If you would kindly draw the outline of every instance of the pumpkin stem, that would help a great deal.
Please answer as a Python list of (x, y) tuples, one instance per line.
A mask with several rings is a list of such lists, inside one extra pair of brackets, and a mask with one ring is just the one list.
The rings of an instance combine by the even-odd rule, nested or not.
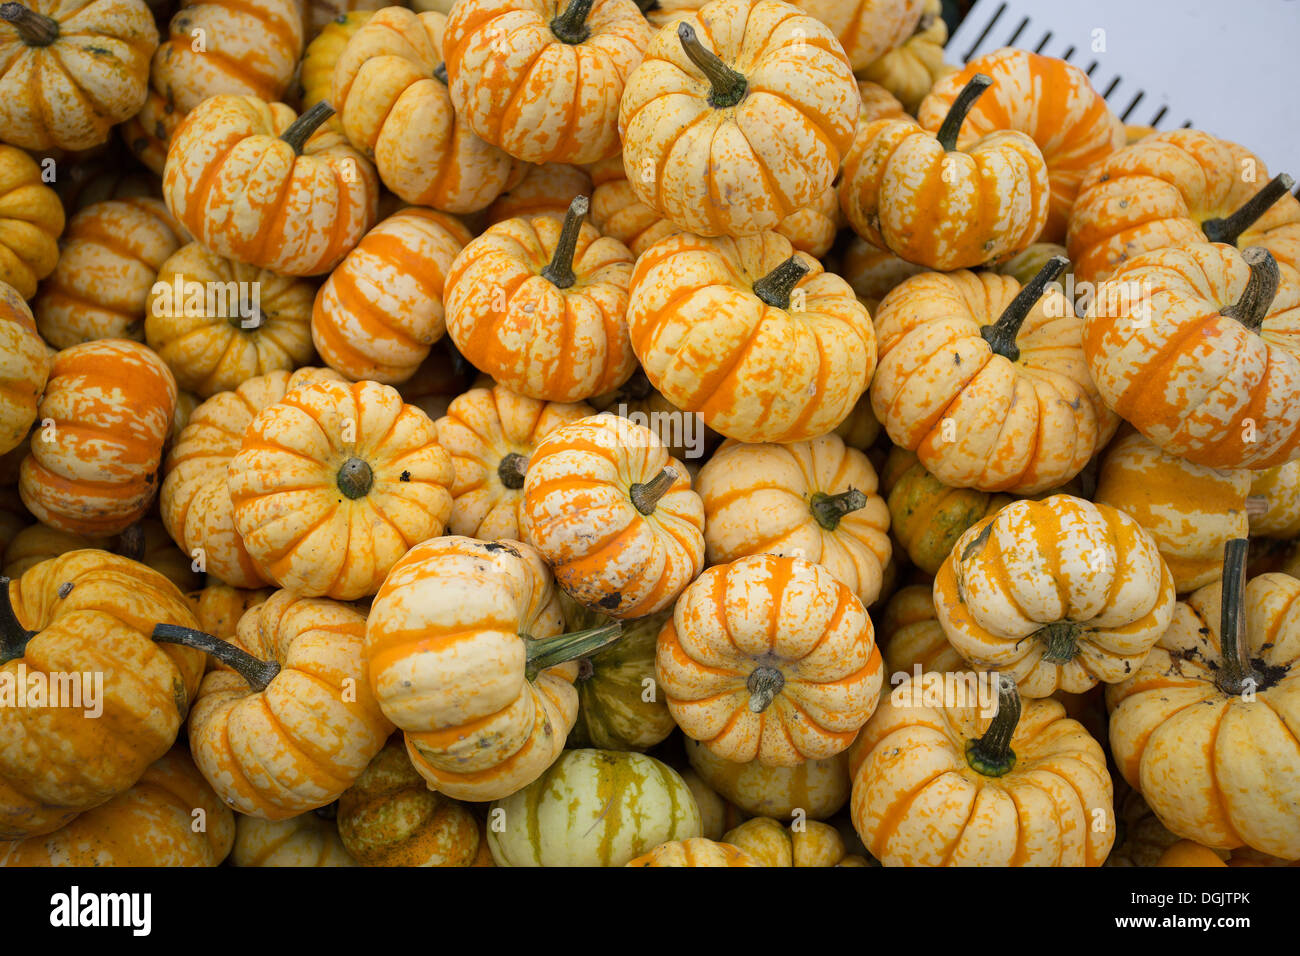
[(1047, 663), (1064, 664), (1072, 661), (1077, 651), (1077, 645), (1080, 629), (1076, 623), (1069, 621), (1058, 621), (1040, 628), (1033, 636), (1043, 640), (1048, 646), (1041, 659)]
[(18, 620), (12, 605), (10, 590), (11, 578), (0, 576), (0, 666), (23, 656), (26, 646), (38, 632), (25, 629)]
[(60, 37), (60, 28), (57, 20), (32, 10), (17, 2), (6, 2), (0, 5), (0, 18), (12, 24), (21, 39), (27, 46), (40, 47), (49, 46)]
[(574, 45), (584, 42), (591, 34), (586, 21), (595, 0), (571, 0), (567, 8), (550, 22), (550, 28), (553, 34), (564, 43)]
[(710, 105), (719, 109), (729, 108), (738, 104), (747, 94), (747, 78), (727, 65), (715, 54), (704, 47), (699, 41), (695, 30), (689, 23), (681, 22), (676, 29), (682, 46), (688, 57), (705, 76), (712, 88), (709, 98)]
[(143, 562), (145, 551), (145, 536), (143, 528), (139, 522), (128, 527), (121, 533), (114, 552), (121, 556), (137, 562)]
[(537, 640), (522, 634), (527, 644), (526, 678), (532, 682), (542, 670), (576, 659), (588, 657), (618, 640), (622, 635), (622, 624), (617, 620), (597, 627)]
[(960, 130), (973, 104), (992, 84), (992, 79), (984, 74), (976, 74), (963, 88), (956, 97), (936, 135), (936, 139), (945, 152), (955, 151)]
[(497, 470), (499, 479), (507, 489), (516, 490), (523, 488), (526, 469), (529, 461), (528, 457), (517, 453), (511, 452), (502, 457)]
[(1048, 283), (1054, 281), (1069, 263), (1068, 258), (1059, 255), (1051, 257), (1033, 278), (1020, 291), (1004, 310), (994, 324), (981, 327), (981, 335), (989, 344), (994, 353), (1005, 357), (1012, 362), (1018, 361), (1020, 353), (1016, 341), (1020, 329), (1027, 315), (1042, 296)]
[(1221, 314), (1241, 322), (1248, 330), (1258, 333), (1276, 294), (1280, 278), (1280, 270), (1274, 257), (1263, 247), (1250, 247), (1242, 253), (1242, 258), (1250, 266), (1250, 277), (1242, 294), (1236, 302), (1221, 310)]
[(1222, 665), (1216, 677), (1216, 684), (1223, 693), (1234, 696), (1261, 689), (1261, 677), (1254, 669), (1248, 656), (1244, 607), (1248, 550), (1248, 538), (1229, 539), (1225, 544), (1221, 593), (1220, 643)]
[(234, 645), (199, 630), (170, 624), (157, 624), (152, 635), (154, 642), (176, 644), (200, 650), (224, 663), (242, 676), (254, 692), (263, 692), (282, 668), (276, 661), (264, 661)]
[(819, 525), (829, 531), (834, 531), (844, 516), (865, 506), (868, 500), (866, 494), (851, 487), (846, 491), (832, 496), (818, 491), (811, 497), (809, 509)]
[(928, 11), (923, 14), (912, 36), (916, 36), (929, 30), (939, 15)]
[(980, 738), (969, 740), (966, 745), (965, 753), (968, 764), (973, 770), (985, 776), (998, 777), (1010, 772), (1015, 766), (1016, 756), (1011, 747), (1011, 741), (1021, 714), (1021, 701), (1015, 681), (1005, 674), (998, 674), (998, 708), (985, 732)]
[(793, 289), (811, 269), (797, 255), (793, 255), (754, 283), (751, 289), (759, 299), (771, 307), (787, 310), (791, 307), (791, 294)]
[(676, 469), (670, 466), (666, 466), (653, 478), (649, 481), (644, 483), (638, 482), (632, 484), (629, 490), (629, 496), (632, 502), (639, 512), (644, 515), (650, 515), (654, 512), (658, 502), (677, 480), (679, 475)]
[(291, 146), (297, 154), (301, 154), (305, 143), (329, 117), (333, 115), (335, 111), (327, 102), (323, 101), (316, 104), (300, 116), (281, 134), (280, 138)]
[(1276, 176), (1249, 200), (1229, 216), (1207, 220), (1202, 226), (1202, 231), (1210, 242), (1217, 242), (1235, 245), (1241, 234), (1248, 230), (1275, 202), (1294, 187), (1295, 181), (1290, 175), (1283, 173)]
[(567, 289), (575, 283), (576, 277), (573, 271), (573, 260), (583, 220), (589, 210), (589, 199), (584, 196), (577, 196), (572, 201), (567, 211), (558, 241), (551, 260), (540, 274), (558, 288)]
[(432, 76), (445, 86), (449, 85), (449, 81), (446, 63), (444, 62), (439, 64), (434, 68)]
[(373, 471), (367, 462), (359, 458), (351, 457), (339, 469), (336, 480), (337, 486), (342, 493), (350, 500), (356, 500), (366, 495), (373, 486)]
[(749, 676), (746, 685), (750, 695), (748, 706), (752, 713), (761, 713), (769, 706), (784, 687), (785, 678), (779, 669), (766, 665), (762, 665), (755, 668)]

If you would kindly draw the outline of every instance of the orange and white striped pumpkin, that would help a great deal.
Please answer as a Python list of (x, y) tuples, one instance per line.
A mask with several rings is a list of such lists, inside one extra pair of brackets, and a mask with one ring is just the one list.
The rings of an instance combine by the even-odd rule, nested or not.
[(51, 366), (48, 348), (38, 333), (32, 312), (16, 289), (0, 280), (0, 454), (8, 453), (19, 446), (27, 436), (36, 416), (39, 401), (44, 390)]
[(793, 5), (829, 26), (846, 53), (854, 71), (862, 70), (889, 51), (899, 46), (916, 30), (925, 7), (924, 0), (792, 0)]

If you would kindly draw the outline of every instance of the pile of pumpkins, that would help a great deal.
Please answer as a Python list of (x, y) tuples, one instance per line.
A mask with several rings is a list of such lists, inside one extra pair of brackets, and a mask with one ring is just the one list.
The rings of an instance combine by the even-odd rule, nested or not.
[(1201, 131), (1126, 128), (1079, 68), (1010, 47), (952, 68), (938, 0), (616, 0), (182, 0), (27, 0), (0, 5), (0, 760), (0, 865), (454, 866), (1287, 865), (1300, 856), (1300, 200), (1246, 148)]

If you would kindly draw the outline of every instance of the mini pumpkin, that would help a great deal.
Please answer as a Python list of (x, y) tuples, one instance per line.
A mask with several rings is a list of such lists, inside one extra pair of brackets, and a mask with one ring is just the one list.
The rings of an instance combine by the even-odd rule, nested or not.
[(450, 454), (455, 476), (449, 490), (454, 501), (448, 524), (451, 533), (487, 540), (503, 538), (526, 540), (523, 530), (524, 486), (526, 471), (540, 441), (559, 426), (594, 414), (587, 404), (543, 402), (521, 396), (498, 384), (490, 388), (475, 388), (454, 399), (447, 408), (447, 414), (436, 422), (439, 444)]
[(486, 208), (510, 183), (514, 167), (510, 156), (475, 133), (465, 116), (454, 109), (442, 49), (447, 17), (434, 11), (417, 14), (400, 6), (388, 6), (374, 14), (349, 42), (336, 64), (330, 100), (350, 143), (375, 163), (380, 179), (393, 193), (408, 202), (454, 213), (468, 213)]
[(455, 475), (449, 455), (437, 444), (434, 423), (421, 411), (404, 403), (393, 388), (373, 382), (345, 383), (322, 380), (288, 391), (280, 401), (263, 409), (249, 423), (226, 480), (234, 522), (250, 558), (265, 577), (301, 595), (353, 600), (375, 593), (393, 565), (414, 544), (442, 533), (453, 506), (449, 488)]
[(798, 556), (823, 566), (838, 580), (847, 585), (865, 607), (875, 602), (880, 593), (883, 569), (890, 556), (888, 507), (877, 493), (877, 476), (865, 454), (847, 446), (838, 435), (831, 434), (810, 441), (782, 445), (727, 442), (703, 466), (695, 485), (704, 504), (706, 557), (710, 564), (720, 564), (758, 553)]
[(601, 414), (560, 426), (543, 439), (531, 457), (524, 477), (522, 523), (527, 536), (551, 565), (560, 586), (578, 602), (619, 619), (637, 618), (668, 607), (702, 569), (704, 560), (704, 511), (683, 464), (668, 455), (655, 433), (616, 415)]
[(289, 389), (320, 379), (339, 379), (334, 371), (310, 368), (291, 373), (275, 372), (248, 380), (232, 392), (219, 393), (200, 405), (168, 454), (160, 496), (161, 516), (166, 529), (182, 550), (219, 580), (235, 588), (255, 588), (271, 583), (251, 557), (234, 523), (232, 503), (226, 482), (230, 464), (239, 451), (246, 429), (257, 414), (283, 399)]
[(1241, 253), (1226, 244), (1196, 243), (1152, 251), (1128, 261), (1099, 286), (1085, 316), (1083, 343), (1089, 373), (1105, 403), (1164, 451), (1207, 467), (1262, 469), (1279, 465), (1300, 454), (1300, 348), (1300, 273), (1278, 262), (1261, 246)]
[(120, 533), (143, 516), (154, 499), (165, 441), (169, 435), (177, 395), (175, 381), (164, 363), (147, 347), (131, 341), (106, 339), (66, 348), (55, 356), (38, 415), (43, 424), (21, 466), (20, 490), (24, 503), (38, 520), (54, 528), (89, 535), (107, 536)]
[(924, 98), (931, 90), (938, 79), (953, 69), (944, 60), (944, 47), (948, 38), (948, 28), (943, 18), (941, 0), (923, 0), (920, 18), (910, 36), (900, 43), (896, 43), (863, 68), (855, 70), (860, 79), (879, 84), (897, 98), (908, 112), (915, 114)]
[(587, 198), (574, 198), (563, 221), (551, 216), (507, 220), (492, 226), (462, 249), (446, 277), (443, 296), (448, 331), (458, 350), (475, 366), (521, 395), (546, 401), (576, 402), (618, 387), (630, 377), (637, 365), (627, 333), (628, 288), (634, 258), (626, 248), (583, 222), (588, 206)]
[(1300, 628), (1293, 609), (1300, 598), (1300, 580), (1273, 572), (1246, 580), (1246, 539), (1236, 538), (1225, 544), (1222, 580), (1203, 587), (1175, 607), (1172, 623), (1130, 679), (1107, 689), (1112, 753), (1125, 780), (1140, 792), (1161, 821), (1174, 834), (1218, 850), (1245, 847), (1289, 860), (1300, 860), (1300, 816), (1294, 782), (1300, 774), (1300, 745), (1288, 721), (1300, 692)]
[(352, 9), (332, 17), (317, 30), (304, 49), (299, 68), (300, 97), (302, 109), (306, 110), (320, 102), (329, 100), (331, 95), (335, 68), (348, 42), (376, 11), (372, 9)]
[(591, 163), (614, 156), (619, 150), (618, 111), (625, 84), (641, 59), (652, 32), (633, 0), (465, 0), (452, 8), (442, 42), (450, 93), (457, 114), (483, 139), (526, 163)]
[(240, 814), (236, 815), (235, 841), (230, 857), (231, 865), (239, 867), (354, 867), (358, 865), (342, 845), (335, 822), (315, 812), (310, 812), (279, 821), (270, 821)]
[(1051, 192), (1049, 212), (1040, 236), (1045, 242), (1064, 239), (1081, 183), (1089, 170), (1125, 145), (1124, 124), (1110, 109), (1102, 95), (1093, 88), (1085, 71), (1064, 60), (1007, 46), (969, 61), (964, 68), (938, 79), (916, 112), (920, 123), (928, 130), (939, 130), (962, 91), (975, 75), (982, 74), (992, 79), (992, 91), (971, 108), (957, 141), (960, 149), (998, 131), (1015, 131), (1028, 135), (1039, 148), (1046, 166)]
[[(549, 163), (537, 165), (519, 163), (523, 170), (522, 177), (498, 197), (486, 211), (487, 223), (492, 224), (514, 218), (531, 218), (541, 215), (553, 215), (563, 218), (573, 200), (579, 196), (592, 196), (592, 177), (585, 167), (562, 163)], [(604, 162), (621, 167), (621, 157), (615, 157)]]
[(684, 742), (690, 765), (706, 784), (745, 814), (785, 819), (801, 814), (810, 819), (826, 820), (832, 817), (844, 806), (850, 795), (850, 780), (847, 750), (826, 759), (805, 761), (792, 767), (768, 766), (757, 760), (739, 763), (724, 759), (702, 743), (687, 737)]
[(743, 822), (745, 815), (706, 784), (694, 770), (688, 767), (677, 768), (695, 799), (701, 813), (702, 827), (702, 836), (715, 841), (720, 841), (724, 833)]
[(96, 703), (83, 697), (84, 708), (49, 706), (0, 706), (0, 839), (15, 839), (52, 832), (81, 812), (97, 806), (130, 788), (152, 764), (170, 750), (195, 698), (203, 668), (203, 656), (192, 649), (155, 646), (148, 637), (157, 621), (191, 628), (195, 621), (181, 593), (158, 573), (137, 562), (98, 550), (77, 550), (37, 565), (16, 581), (6, 581), (0, 601), (0, 668), (10, 692), (16, 692), (19, 670), (101, 674), (104, 682)]
[(800, 558), (758, 554), (709, 569), (683, 593), (659, 636), (656, 672), (669, 709), (684, 733), (728, 760), (790, 767), (812, 759), (825, 759), (846, 749), (876, 706), (882, 684), (882, 663), (871, 622), (860, 601), (825, 569)]
[(863, 70), (886, 53), (899, 47), (917, 30), (926, 7), (924, 0), (794, 0), (793, 5), (828, 25), (845, 51), (854, 71)]
[(0, 144), (0, 281), (12, 286), (23, 299), (31, 299), (37, 291), (37, 283), (55, 269), (60, 256), (58, 240), (65, 226), (64, 208), (57, 193), (43, 181), (41, 168), (31, 156), (16, 147)]
[(275, 591), (269, 588), (253, 589), (238, 589), (222, 584), (209, 584), (208, 586), (187, 595), (198, 625), (198, 629), (223, 641), (229, 641), (236, 635), (239, 622), (246, 611), (268, 599)]
[(830, 187), (853, 140), (862, 102), (847, 58), (828, 27), (813, 17), (792, 14), (788, 5), (774, 0), (715, 0), (655, 35), (646, 49), (644, 60), (628, 81), (619, 107), (618, 126), (629, 183), (643, 202), (681, 228), (703, 236), (746, 236), (775, 228), (787, 216), (813, 203)]
[(174, 748), (150, 765), (130, 789), (83, 813), (56, 832), (11, 843), (0, 843), (0, 867), (215, 867), (229, 855), (236, 835), (234, 814), (222, 804), (182, 747)]
[(521, 790), (492, 804), (488, 816), (500, 815), (504, 828), (489, 828), (488, 843), (498, 866), (622, 866), (666, 841), (699, 838), (702, 826), (700, 812), (687, 785), (673, 769), (644, 754), (590, 749), (567, 750), (540, 777)]
[(1122, 682), (1137, 669), (1169, 623), (1176, 603), (1173, 578), (1150, 535), (1130, 516), (1108, 505), (1091, 503), (1069, 495), (1054, 495), (1041, 501), (1019, 500), (973, 525), (959, 539), (934, 580), (934, 600), (938, 619), (952, 646), (978, 669), (994, 669), (1011, 676), (1026, 697), (1045, 697), (1058, 690), (1079, 694), (1097, 684)]
[(791, 442), (812, 439), (831, 431), (851, 413), (876, 368), (876, 335), (869, 315), (843, 279), (824, 271), (816, 260), (795, 251), (788, 240), (774, 232), (741, 239), (705, 239), (686, 233), (659, 241), (638, 258), (631, 282), (627, 321), (633, 347), (649, 380), (674, 407), (701, 414), (706, 424), (722, 434), (745, 442)]
[(160, 267), (149, 297), (144, 325), (145, 340), (171, 368), (179, 387), (204, 398), (235, 388), (251, 377), (279, 370), (290, 371), (307, 363), (313, 356), (310, 325), (314, 288), (306, 281), (284, 277), (213, 254), (197, 242), (176, 250)]
[(750, 820), (728, 831), (723, 838), (724, 842), (748, 854), (764, 866), (785, 868), (804, 867), (866, 866), (866, 860), (848, 853), (843, 838), (835, 827), (819, 821), (806, 821), (786, 827), (772, 818), (760, 817)]
[(908, 278), (928, 271), (924, 267), (902, 259), (887, 250), (879, 248), (853, 233), (837, 260), (827, 266), (846, 280), (873, 316), (879, 311), (879, 305), (886, 295)]
[(936, 615), (932, 585), (910, 585), (899, 590), (891, 597), (879, 619), (877, 634), (881, 645), (886, 672), (893, 678), (897, 674), (942, 673), (969, 671), (970, 665), (948, 640)]
[(378, 181), (369, 160), (344, 143), (340, 133), (319, 128), (333, 110), (320, 103), (298, 118), (289, 107), (250, 96), (217, 95), (206, 100), (187, 115), (169, 146), (162, 190), (169, 209), (199, 242), (216, 254), (288, 276), (316, 275), (331, 270), (375, 223), (378, 213)]
[(713, 841), (700, 837), (663, 843), (649, 852), (626, 863), (627, 867), (755, 867), (764, 865), (749, 854), (730, 844)]
[(204, 677), (189, 720), (190, 748), (195, 760), (224, 803), (240, 812), (269, 819), (283, 819), (332, 803), (358, 778), (393, 730), (366, 685), (362, 654), (366, 616), (352, 608), (325, 599), (300, 597), (280, 590), (242, 616), (230, 642), (185, 626), (159, 625), (153, 629), (154, 642), (173, 643), (203, 651), (221, 663)]
[(443, 297), (445, 278), (457, 254), (471, 240), (471, 233), (455, 218), (429, 209), (406, 208), (384, 220), (369, 231), (334, 270), (318, 292), (311, 313), (311, 337), (323, 361), (348, 379), (398, 384), (411, 378), (446, 331)]
[[(111, 536), (91, 537), (50, 527), (37, 523), (26, 527), (16, 533), (6, 547), (3, 574), (7, 578), (16, 579), (38, 564), (74, 550), (94, 549), (112, 551), (113, 541)], [(137, 561), (138, 556), (124, 555)]]
[(407, 751), (415, 768), (431, 787), (456, 799), (479, 801), (503, 798), (532, 782), (559, 757), (576, 715), (578, 696), (572, 685), (579, 668), (574, 658), (589, 654), (619, 637), (617, 625), (564, 636), (563, 617), (549, 570), (536, 550), (518, 541), (485, 542), (449, 535), (416, 545), (395, 565), (372, 603), (366, 626), (367, 674), (372, 689), (387, 717), (405, 732)]
[(1101, 866), (1115, 839), (1112, 785), (1101, 746), (1075, 721), (1065, 716), (1061, 703), (1051, 700), (1021, 700), (1013, 680), (1001, 675), (995, 713), (987, 714), (977, 704), (953, 701), (937, 707), (896, 704), (886, 699), (857, 739), (852, 804), (852, 820), (868, 851), (886, 866)]
[(896, 445), (915, 452), (925, 469), (946, 485), (1033, 495), (1073, 479), (1118, 427), (1090, 379), (1084, 359), (1084, 326), (1060, 290), (1047, 288), (1066, 262), (1055, 257), (1023, 288), (1013, 279), (987, 272), (920, 275), (905, 281), (884, 299), (875, 319), (880, 345), (880, 367), (871, 385), (872, 408)]
[(38, 333), (34, 317), (23, 298), (12, 286), (0, 281), (0, 454), (8, 453), (19, 446), (27, 436), (36, 417), (37, 410), (52, 364), (45, 344)]
[(42, 286), (35, 302), (35, 316), (42, 336), (57, 349), (99, 339), (120, 338), (142, 341), (150, 293), (162, 265), (186, 240), (183, 230), (156, 197), (106, 201), (88, 207), (70, 219), (57, 268)]
[(932, 134), (908, 118), (877, 120), (861, 128), (844, 163), (839, 190), (841, 209), (856, 232), (873, 245), (887, 249), (905, 260), (941, 271), (976, 267), (1023, 250), (1037, 238), (1047, 221), (1050, 189), (1047, 167), (1037, 146), (1027, 134), (1012, 130), (995, 130), (958, 149), (959, 133), (970, 108), (994, 82), (984, 74), (975, 74), (964, 87), (936, 132)]
[(29, 5), (11, 1), (0, 10), (0, 123), (7, 142), (29, 149), (83, 150), (106, 142), (112, 127), (137, 113), (146, 97), (150, 58), (158, 45), (158, 33), (150, 8), (141, 0), (35, 0)]
[(378, 752), (357, 780), (339, 798), (337, 822), (339, 836), (345, 849), (363, 867), (458, 867), (471, 865), (480, 851), (480, 826), (467, 806), (429, 789), (408, 758), (400, 738), (394, 738)]

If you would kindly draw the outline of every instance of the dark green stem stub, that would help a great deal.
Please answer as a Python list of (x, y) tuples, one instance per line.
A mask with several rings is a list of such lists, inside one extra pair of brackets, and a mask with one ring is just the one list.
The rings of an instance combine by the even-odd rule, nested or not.
[(558, 241), (550, 261), (540, 274), (558, 288), (563, 289), (569, 288), (575, 283), (576, 277), (573, 268), (573, 261), (583, 221), (589, 209), (589, 199), (584, 196), (577, 196), (572, 200), (566, 214)]
[(327, 121), (334, 113), (333, 108), (326, 102), (322, 101), (313, 106), (300, 116), (281, 134), (280, 138), (291, 146), (297, 154), (301, 154), (305, 144), (323, 123)]
[(1250, 268), (1250, 276), (1246, 286), (1238, 300), (1222, 310), (1221, 315), (1237, 320), (1250, 331), (1258, 333), (1276, 295), (1280, 279), (1280, 270), (1274, 257), (1263, 247), (1250, 247), (1242, 253), (1242, 258)]
[(767, 274), (753, 283), (752, 290), (759, 299), (771, 307), (786, 310), (790, 310), (792, 292), (797, 285), (810, 270), (809, 266), (801, 260), (798, 255), (793, 255)]
[(1040, 660), (1050, 664), (1065, 664), (1073, 660), (1077, 652), (1079, 638), (1082, 628), (1076, 623), (1069, 621), (1058, 621), (1040, 628), (1033, 636), (1045, 642), (1047, 647)]
[(637, 482), (630, 485), (629, 496), (633, 504), (640, 513), (647, 516), (652, 515), (659, 501), (668, 491), (679, 477), (677, 470), (671, 466), (667, 466), (648, 482)]
[(677, 26), (677, 34), (684, 50), (692, 62), (699, 68), (711, 85), (709, 104), (718, 109), (734, 107), (746, 96), (748, 86), (746, 77), (726, 64), (714, 53), (701, 44), (693, 27), (689, 23), (683, 22)]
[(1020, 355), (1016, 340), (1024, 320), (1043, 294), (1048, 284), (1056, 279), (1069, 263), (1068, 258), (1059, 255), (1051, 257), (1033, 278), (1020, 291), (993, 324), (981, 327), (981, 335), (989, 344), (993, 352), (1013, 362), (1018, 361)]
[(761, 713), (771, 704), (784, 687), (785, 677), (779, 669), (766, 665), (755, 667), (748, 677), (746, 687), (750, 694), (748, 705), (752, 713)]
[(12, 24), (24, 44), (33, 47), (46, 47), (55, 42), (60, 36), (60, 29), (58, 21), (16, 2), (6, 2), (0, 5), (0, 18)]
[(0, 576), (0, 665), (22, 657), (29, 642), (39, 632), (26, 630), (20, 623), (13, 608), (10, 593), (10, 578)]
[(433, 77), (445, 86), (449, 84), (449, 80), (446, 63), (444, 62), (437, 65), (433, 71)]
[(936, 134), (936, 139), (945, 152), (955, 151), (961, 127), (974, 103), (992, 84), (992, 79), (984, 74), (975, 74), (955, 98), (942, 124)]
[(200, 650), (224, 663), (243, 677), (253, 691), (258, 692), (264, 691), (281, 669), (277, 662), (261, 660), (236, 646), (199, 630), (175, 625), (157, 624), (152, 635), (155, 642), (176, 644)]
[(598, 627), (536, 640), (521, 634), (527, 645), (526, 678), (532, 682), (542, 670), (573, 660), (586, 658), (620, 639), (622, 632), (622, 622), (615, 621)]
[(1010, 745), (1021, 713), (1021, 700), (1015, 683), (1008, 675), (1000, 674), (996, 676), (998, 681), (998, 708), (985, 732), (980, 738), (969, 740), (966, 745), (965, 754), (969, 767), (984, 776), (999, 777), (1009, 773), (1015, 766), (1016, 756)]
[(867, 496), (859, 490), (852, 488), (844, 492), (832, 495), (820, 492), (815, 493), (810, 500), (809, 509), (818, 524), (824, 529), (834, 532), (843, 516), (865, 507), (868, 500)]
[(502, 457), (497, 470), (499, 479), (504, 487), (511, 490), (518, 490), (523, 487), (528, 460), (526, 456), (515, 452), (511, 452)]
[(337, 486), (342, 494), (350, 500), (355, 500), (365, 496), (373, 486), (373, 471), (367, 462), (362, 459), (354, 457), (348, 459), (339, 469), (336, 480)]
[(1250, 199), (1229, 216), (1207, 220), (1202, 225), (1202, 230), (1209, 241), (1235, 245), (1241, 234), (1248, 230), (1277, 201), (1295, 186), (1295, 180), (1287, 174), (1283, 173), (1275, 177)]
[(1225, 543), (1221, 597), (1220, 642), (1222, 665), (1216, 676), (1216, 683), (1219, 689), (1228, 695), (1237, 696), (1262, 689), (1263, 679), (1253, 666), (1248, 654), (1245, 607), (1246, 571), (1249, 539), (1234, 538)]
[(582, 43), (589, 38), (590, 34), (587, 18), (595, 0), (570, 0), (569, 6), (551, 21), (550, 28), (556, 38), (567, 44), (574, 45)]

